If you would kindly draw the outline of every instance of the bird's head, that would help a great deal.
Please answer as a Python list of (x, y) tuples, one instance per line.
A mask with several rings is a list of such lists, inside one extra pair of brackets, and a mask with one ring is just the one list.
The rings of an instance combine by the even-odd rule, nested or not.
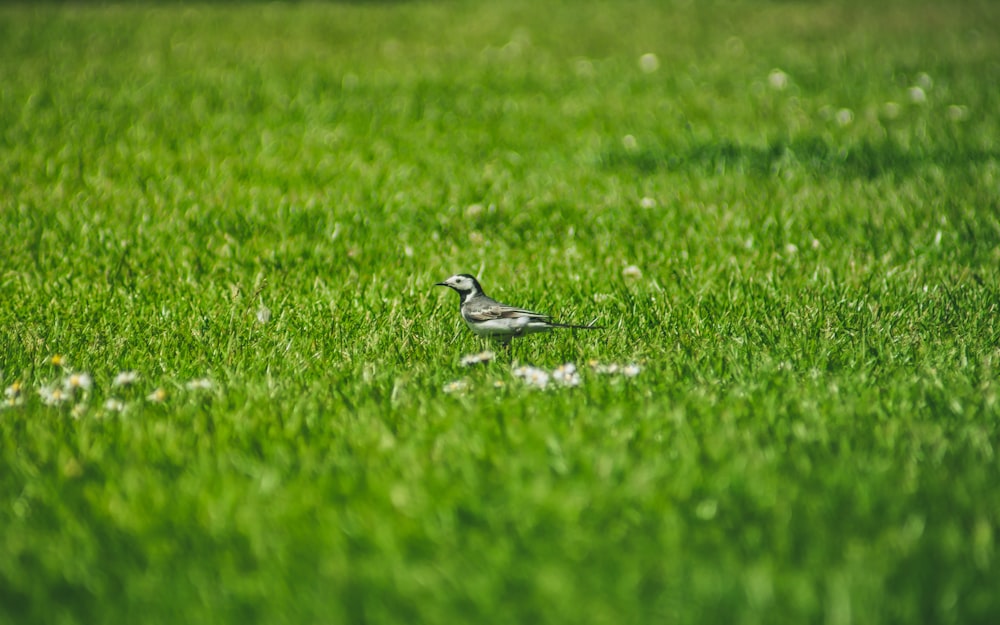
[(475, 277), (469, 274), (456, 274), (441, 282), (435, 284), (435, 286), (443, 286), (451, 288), (460, 294), (463, 300), (469, 296), (480, 294), (483, 292), (481, 287)]

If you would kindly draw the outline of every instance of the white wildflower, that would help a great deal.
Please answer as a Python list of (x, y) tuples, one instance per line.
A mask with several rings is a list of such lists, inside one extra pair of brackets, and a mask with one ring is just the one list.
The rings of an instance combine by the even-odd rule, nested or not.
[(599, 374), (613, 375), (618, 373), (620, 368), (618, 364), (604, 364), (592, 359), (589, 364), (594, 371)]
[(926, 102), (927, 98), (925, 90), (919, 86), (914, 86), (909, 88), (908, 93), (910, 99), (913, 103), (918, 104), (922, 104)]
[(646, 53), (639, 57), (639, 64), (641, 71), (648, 74), (656, 72), (659, 68), (660, 64), (658, 57), (652, 53)]
[(465, 391), (468, 387), (468, 382), (463, 379), (459, 379), (445, 384), (442, 390), (445, 393), (451, 394), (458, 393)]
[(576, 367), (573, 363), (567, 363), (558, 367), (552, 374), (552, 378), (557, 382), (564, 386), (571, 387), (575, 387), (581, 385), (581, 379)]
[(161, 386), (151, 393), (146, 397), (147, 401), (155, 403), (163, 403), (167, 397), (167, 393)]
[(108, 412), (114, 412), (118, 413), (123, 412), (125, 408), (125, 404), (122, 400), (117, 398), (112, 397), (105, 400), (103, 406), (104, 410)]
[(89, 391), (92, 386), (92, 377), (87, 373), (72, 373), (65, 378), (63, 386), (67, 394), (72, 395), (79, 391)]
[(270, 321), (271, 317), (271, 311), (265, 304), (261, 304), (256, 313), (256, 320), (261, 324), (266, 324)]
[(59, 406), (70, 398), (65, 391), (60, 386), (53, 384), (41, 386), (38, 392), (44, 404), (50, 406)]
[(211, 390), (214, 386), (213, 382), (207, 378), (200, 378), (188, 381), (185, 385), (186, 389), (191, 391), (200, 390)]
[(629, 265), (622, 270), (623, 277), (633, 279), (637, 279), (642, 278), (643, 273), (641, 269), (636, 265)]
[(461, 358), (460, 363), (463, 366), (472, 366), (477, 364), (481, 364), (489, 362), (494, 359), (495, 355), (494, 352), (487, 350), (474, 354), (466, 355)]
[(19, 381), (16, 381), (5, 389), (4, 394), (5, 400), (3, 405), (7, 407), (19, 405), (23, 403), (23, 397), (22, 386)]
[(781, 91), (787, 87), (789, 79), (787, 74), (783, 71), (779, 69), (773, 69), (768, 76), (768, 81), (771, 88)]
[(521, 366), (514, 369), (512, 372), (514, 376), (519, 378), (527, 385), (536, 387), (540, 389), (545, 389), (549, 382), (550, 377), (548, 373), (541, 369), (529, 366)]
[(588, 364), (596, 373), (606, 375), (622, 375), (626, 377), (635, 377), (639, 373), (641, 369), (639, 365), (634, 363), (622, 366), (616, 363), (604, 364), (592, 359)]
[(126, 387), (131, 385), (139, 379), (138, 373), (134, 371), (123, 371), (116, 375), (112, 382), (112, 386), (117, 387)]

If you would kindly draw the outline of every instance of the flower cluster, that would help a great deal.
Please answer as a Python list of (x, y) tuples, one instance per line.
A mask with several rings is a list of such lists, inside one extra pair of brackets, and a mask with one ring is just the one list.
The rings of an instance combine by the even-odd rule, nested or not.
[(479, 353), (467, 355), (461, 358), (460, 363), (463, 366), (473, 366), (479, 364), (484, 364), (493, 360), (495, 356), (494, 352), (487, 350)]
[(606, 375), (621, 375), (630, 378), (637, 376), (640, 372), (641, 368), (638, 364), (632, 363), (625, 365), (620, 365), (615, 363), (607, 364), (601, 363), (595, 360), (591, 360), (588, 364), (596, 373)]
[[(887, 101), (877, 110), (870, 108), (866, 114), (867, 118), (880, 118), (893, 121), (903, 113), (903, 106), (900, 102), (907, 102), (914, 107), (924, 107), (933, 104), (931, 94), (934, 87), (934, 80), (927, 72), (919, 72), (915, 77), (914, 82), (899, 94), (898, 101)], [(827, 105), (820, 108), (819, 113), (820, 118), (831, 121), (842, 127), (851, 125), (855, 120), (855, 112), (849, 108)], [(773, 69), (767, 77), (767, 82), (774, 91), (783, 91), (792, 84), (792, 77), (780, 69)], [(950, 103), (945, 110), (948, 118), (953, 122), (961, 122), (968, 118), (969, 106), (959, 103)]]
[[(59, 406), (72, 403), (74, 416), (81, 414), (85, 409), (86, 402), (93, 384), (93, 380), (89, 373), (71, 371), (64, 357), (57, 355), (50, 358), (49, 362), (54, 365), (65, 369), (63, 377), (43, 385), (38, 390), (42, 403), (48, 406)], [(16, 385), (20, 388), (20, 383), (17, 381)]]
[[(570, 388), (579, 386), (584, 382), (580, 372), (574, 363), (565, 363), (551, 371), (530, 365), (523, 365), (512, 367), (511, 374), (524, 386), (529, 388), (543, 390), (554, 387)], [(599, 374), (612, 375), (618, 375), (628, 378), (637, 376), (640, 371), (640, 365), (634, 363), (626, 365), (610, 364), (602, 364), (594, 359), (588, 363), (593, 371)], [(445, 394), (459, 394), (469, 390), (470, 384), (469, 379), (463, 378), (445, 384), (442, 389)], [(477, 358), (483, 355), (476, 355), (464, 358), (461, 363), (467, 366), (476, 362), (481, 362)], [(495, 380), (493, 386), (498, 389), (506, 387), (504, 380)], [(486, 352), (491, 359), (493, 354)]]
[(542, 369), (530, 366), (520, 366), (513, 369), (512, 373), (516, 377), (522, 380), (527, 386), (541, 389), (545, 389), (548, 386), (550, 379), (549, 373)]
[(571, 363), (567, 363), (558, 367), (553, 371), (552, 376), (553, 380), (563, 386), (574, 387), (581, 385), (581, 379), (578, 371), (575, 365)]
[[(69, 413), (75, 418), (80, 418), (89, 410), (89, 402), (94, 385), (93, 377), (87, 372), (73, 370), (65, 356), (57, 354), (46, 359), (45, 364), (50, 365), (55, 369), (56, 374), (54, 378), (38, 387), (37, 394), (43, 405), (54, 407), (69, 407)], [(110, 384), (110, 394), (102, 404), (104, 414), (125, 412), (128, 407), (144, 398), (147, 403), (164, 403), (168, 397), (167, 391), (162, 387), (158, 387), (143, 396), (141, 392), (133, 389), (140, 380), (140, 376), (137, 372), (129, 370), (116, 374)], [(29, 395), (23, 382), (17, 380), (6, 387), (0, 409), (9, 408), (23, 405)], [(183, 385), (187, 391), (194, 392), (215, 389), (212, 380), (203, 378), (190, 381)]]
[[(24, 396), (22, 390), (22, 385), (19, 381), (15, 381), (5, 389), (3, 402), (0, 405), (0, 409), (22, 405), (24, 401)], [(2, 374), (0, 374), (0, 378), (2, 378)]]
[[(573, 363), (566, 363), (558, 367), (550, 374), (543, 370), (532, 367), (518, 367), (513, 372), (514, 376), (520, 378), (530, 386), (544, 389), (551, 381), (563, 387), (573, 387), (580, 386), (582, 381), (579, 371)], [(595, 373), (606, 375), (617, 375), (629, 378), (637, 376), (641, 370), (640, 364), (631, 363), (626, 365), (612, 364), (604, 364), (592, 359), (588, 364)]]
[(468, 389), (468, 382), (463, 379), (459, 379), (445, 384), (443, 388), (443, 392), (449, 394), (453, 394), (460, 393)]

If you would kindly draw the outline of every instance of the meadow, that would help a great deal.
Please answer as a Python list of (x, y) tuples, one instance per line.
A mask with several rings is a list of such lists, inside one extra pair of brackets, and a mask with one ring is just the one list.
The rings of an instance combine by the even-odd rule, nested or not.
[[(484, 2), (458, 1), (360, 3), (17, 3), (0, 5), (0, 518), (0, 623), (447, 623), (536, 624), (995, 623), (1000, 621), (1000, 404), (1000, 4), (974, 0)], [(454, 292), (433, 285), (460, 271), (476, 274), (492, 297), (605, 329), (531, 336), (515, 343), (513, 357), (467, 366), (461, 358), (489, 348), (463, 326)]]

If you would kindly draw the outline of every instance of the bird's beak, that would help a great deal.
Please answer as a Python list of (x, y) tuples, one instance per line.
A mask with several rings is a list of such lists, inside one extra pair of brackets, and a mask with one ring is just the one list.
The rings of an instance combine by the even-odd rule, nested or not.
[(443, 282), (438, 282), (440, 283), (435, 283), (434, 287), (435, 286), (448, 286), (447, 284)]

